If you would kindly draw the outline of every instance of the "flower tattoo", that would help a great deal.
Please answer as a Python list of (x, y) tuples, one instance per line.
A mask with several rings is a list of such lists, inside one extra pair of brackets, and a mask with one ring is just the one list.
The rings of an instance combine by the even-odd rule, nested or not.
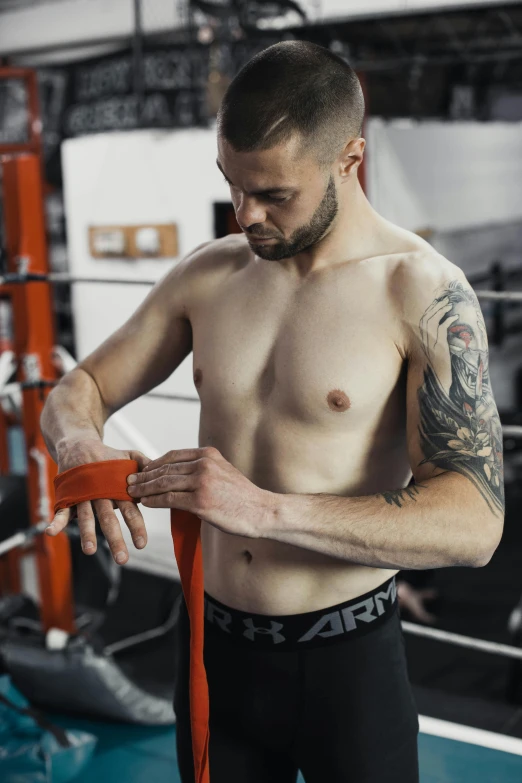
[(472, 290), (466, 288), (458, 281), (452, 281), (430, 306), (421, 319), (420, 328), (424, 349), (428, 362), (424, 374), (424, 383), (418, 391), (420, 411), (420, 431), (422, 451), (425, 457), (421, 464), (430, 462), (444, 469), (456, 471), (468, 477), (480, 491), (492, 510), (503, 510), (504, 504), (502, 446), (502, 432), (497, 410), (490, 387), (486, 328), (478, 302)]

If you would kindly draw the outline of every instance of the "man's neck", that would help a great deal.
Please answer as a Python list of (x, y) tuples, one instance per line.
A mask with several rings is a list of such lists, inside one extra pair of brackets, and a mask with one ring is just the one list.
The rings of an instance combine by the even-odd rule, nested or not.
[(281, 265), (293, 270), (301, 277), (306, 277), (311, 273), (339, 265), (357, 261), (386, 253), (386, 239), (384, 235), (386, 222), (372, 207), (358, 182), (353, 193), (349, 194), (344, 201), (340, 201), (339, 211), (330, 229), (324, 237), (312, 247), (292, 258), (281, 261)]

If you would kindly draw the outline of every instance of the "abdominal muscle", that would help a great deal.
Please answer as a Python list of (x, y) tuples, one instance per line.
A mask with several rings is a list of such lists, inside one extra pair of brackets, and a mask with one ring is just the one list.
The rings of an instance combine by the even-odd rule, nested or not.
[(317, 553), (274, 541), (250, 539), (223, 533), (206, 522), (202, 522), (201, 534), (203, 554), (205, 591), (212, 597), (231, 608), (252, 613), (272, 615), (292, 615), (318, 610), (344, 602), (364, 594), (377, 587), (398, 571), (367, 567), (342, 561)]
[[(254, 539), (225, 533), (202, 520), (201, 531), (205, 591), (212, 597), (231, 608), (254, 613), (272, 615), (293, 615), (322, 609), (353, 599), (374, 589), (392, 577), (398, 571), (359, 565), (306, 549), (268, 539)], [(337, 492), (329, 486), (315, 491), (341, 495), (363, 495), (378, 491), (375, 487), (376, 476), (373, 470), (371, 487), (358, 486), (352, 491)], [(382, 488), (390, 488), (389, 477), (394, 471), (392, 466), (381, 465), (377, 472), (389, 476)], [(281, 488), (264, 485), (265, 489), (281, 492)], [(285, 488), (285, 492), (304, 491)], [(220, 448), (214, 440), (213, 445)]]

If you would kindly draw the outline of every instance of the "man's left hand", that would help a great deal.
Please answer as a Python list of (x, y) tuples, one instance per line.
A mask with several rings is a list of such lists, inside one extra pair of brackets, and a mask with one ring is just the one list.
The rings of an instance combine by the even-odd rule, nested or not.
[(128, 477), (128, 493), (146, 507), (155, 508), (172, 508), (189, 511), (225, 533), (253, 538), (264, 537), (268, 529), (272, 504), (272, 493), (256, 486), (231, 464), (213, 447), (170, 451), (162, 457), (149, 462), (141, 472)]

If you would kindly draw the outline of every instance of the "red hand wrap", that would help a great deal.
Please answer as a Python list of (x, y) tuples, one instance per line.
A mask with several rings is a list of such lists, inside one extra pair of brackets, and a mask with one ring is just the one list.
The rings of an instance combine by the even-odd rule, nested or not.
[[(200, 533), (201, 520), (190, 512), (171, 510), (171, 528), (175, 554), (179, 569), (182, 588), (190, 617), (190, 680), (189, 685), (192, 740), (196, 783), (210, 783), (208, 755), (209, 736), (209, 704), (208, 687), (203, 658), (204, 630), (204, 590), (203, 567)], [(86, 500), (101, 499), (137, 501), (127, 493), (127, 476), (140, 470), (135, 460), (111, 460), (82, 465), (63, 472), (54, 479), (56, 497), (55, 512), (62, 508), (70, 507)]]

